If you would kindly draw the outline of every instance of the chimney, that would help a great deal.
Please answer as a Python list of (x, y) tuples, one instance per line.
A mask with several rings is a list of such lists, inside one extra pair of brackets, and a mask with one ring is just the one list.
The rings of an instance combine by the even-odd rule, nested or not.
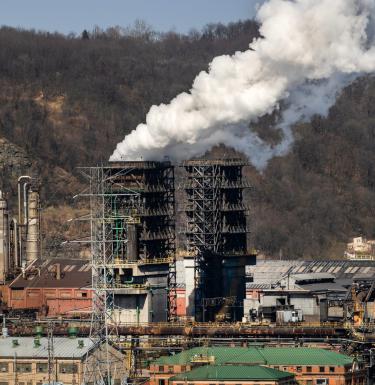
[(58, 263), (54, 266), (56, 266), (56, 279), (59, 280), (61, 279), (61, 265), (62, 264)]

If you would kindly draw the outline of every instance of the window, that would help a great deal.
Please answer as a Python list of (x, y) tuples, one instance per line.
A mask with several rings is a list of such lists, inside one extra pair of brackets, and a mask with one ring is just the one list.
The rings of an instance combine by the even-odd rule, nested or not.
[(180, 368), (181, 372), (185, 372), (186, 370), (186, 366), (184, 365), (183, 364)]
[(302, 372), (302, 367), (301, 366), (297, 366), (296, 369), (297, 372)]
[(173, 373), (174, 369), (174, 367), (172, 366), (168, 366), (168, 371), (169, 373)]
[(306, 368), (306, 372), (309, 373), (313, 372), (312, 371), (312, 367), (311, 366), (307, 366)]
[(311, 380), (307, 380), (306, 383), (306, 385), (313, 385), (313, 381)]
[(336, 372), (335, 371), (335, 367), (330, 366), (329, 368), (329, 372), (332, 373)]
[(159, 385), (165, 385), (165, 379), (160, 379), (159, 381)]
[(64, 363), (59, 365), (59, 372), (61, 373), (65, 373), (70, 374), (79, 372), (76, 364)]
[(288, 368), (287, 367), (283, 367), (283, 371), (288, 371)]
[(3, 372), (7, 372), (9, 371), (8, 364), (9, 363), (4, 362), (0, 362), (0, 372), (5, 373)]
[(322, 373), (326, 372), (325, 371), (325, 367), (324, 366), (320, 366), (319, 368), (319, 372)]
[(316, 385), (328, 385), (329, 383), (328, 379), (324, 379), (326, 378), (322, 379), (317, 379), (316, 381)]
[(17, 363), (16, 366), (16, 372), (21, 373), (31, 373), (32, 369), (32, 367), (31, 363)]
[(274, 366), (275, 371), (276, 370), (279, 370), (279, 366)]
[(160, 372), (164, 372), (164, 366), (159, 366), (158, 371)]
[(48, 364), (46, 363), (37, 363), (36, 365), (36, 369), (37, 373), (47, 373), (48, 371)]

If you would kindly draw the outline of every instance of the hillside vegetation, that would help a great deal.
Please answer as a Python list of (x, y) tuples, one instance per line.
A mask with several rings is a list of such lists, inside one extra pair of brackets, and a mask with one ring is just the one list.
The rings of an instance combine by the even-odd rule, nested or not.
[[(45, 212), (46, 251), (53, 253), (62, 240), (75, 234), (63, 221), (71, 214), (72, 196), (83, 189), (83, 182), (76, 167), (95, 164), (106, 161), (118, 142), (143, 119), (151, 105), (167, 102), (180, 92), (189, 90), (194, 78), (201, 70), (205, 70), (213, 57), (247, 49), (250, 41), (258, 35), (257, 25), (252, 20), (228, 25), (209, 25), (201, 31), (192, 31), (188, 36), (172, 33), (158, 34), (142, 23), (125, 30), (118, 27), (103, 31), (98, 28), (81, 36), (68, 36), (2, 27), (0, 31), (0, 186), (14, 198), (16, 177), (24, 171), (40, 176)], [(285, 157), (272, 160), (262, 175), (251, 166), (245, 171), (253, 186), (250, 196), (252, 207), (252, 241), (254, 246), (267, 254), (294, 258), (307, 257), (340, 257), (348, 237), (357, 234), (375, 236), (375, 146), (375, 78), (363, 78), (348, 87), (340, 97), (327, 118), (315, 117), (312, 122), (294, 127), (296, 140), (290, 153)], [(262, 136), (273, 143), (277, 138), (273, 131), (263, 125)], [(74, 202), (74, 209), (81, 214), (84, 207)], [(59, 208), (64, 215), (57, 215)]]

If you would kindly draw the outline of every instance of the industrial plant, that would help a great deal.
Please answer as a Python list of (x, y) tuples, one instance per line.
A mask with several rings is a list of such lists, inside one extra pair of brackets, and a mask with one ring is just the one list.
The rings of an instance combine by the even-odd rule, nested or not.
[[(151, 383), (156, 385), (177, 384), (185, 378), (192, 383), (211, 380), (214, 372), (217, 380), (256, 384), (265, 380), (284, 385), (299, 382), (308, 385), (340, 384), (366, 385), (373, 374), (375, 331), (375, 262), (370, 260), (305, 261), (293, 260), (275, 260), (260, 258), (251, 246), (251, 208), (245, 200), (245, 191), (251, 187), (242, 172), (247, 165), (242, 159), (194, 159), (175, 165), (168, 161), (111, 162), (106, 165), (80, 168), (80, 172), (87, 182), (87, 188), (77, 196), (90, 211), (83, 218), (89, 226), (88, 239), (82, 242), (90, 245), (90, 258), (48, 257), (43, 250), (41, 239), (41, 206), (38, 181), (28, 176), (18, 178), (18, 209), (12, 211), (4, 194), (0, 193), (0, 254), (2, 329), (0, 367), (7, 385), (21, 384), (33, 373), (33, 385), (42, 383), (95, 384)], [(290, 347), (298, 347), (300, 353), (296, 357)]]

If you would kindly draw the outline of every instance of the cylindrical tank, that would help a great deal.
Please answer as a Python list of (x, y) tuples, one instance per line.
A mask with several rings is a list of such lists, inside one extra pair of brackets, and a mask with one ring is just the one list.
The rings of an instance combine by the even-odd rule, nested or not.
[(5, 282), (7, 274), (9, 270), (9, 228), (8, 209), (7, 202), (3, 195), (3, 194), (0, 190), (0, 282)]
[(39, 193), (30, 189), (28, 193), (28, 214), (27, 231), (26, 254), (26, 262), (27, 266), (31, 262), (35, 260), (39, 257), (40, 247), (40, 234), (39, 211)]
[(138, 232), (137, 225), (133, 223), (129, 223), (127, 229), (128, 233), (127, 248), (127, 260), (130, 262), (136, 262), (138, 258)]

